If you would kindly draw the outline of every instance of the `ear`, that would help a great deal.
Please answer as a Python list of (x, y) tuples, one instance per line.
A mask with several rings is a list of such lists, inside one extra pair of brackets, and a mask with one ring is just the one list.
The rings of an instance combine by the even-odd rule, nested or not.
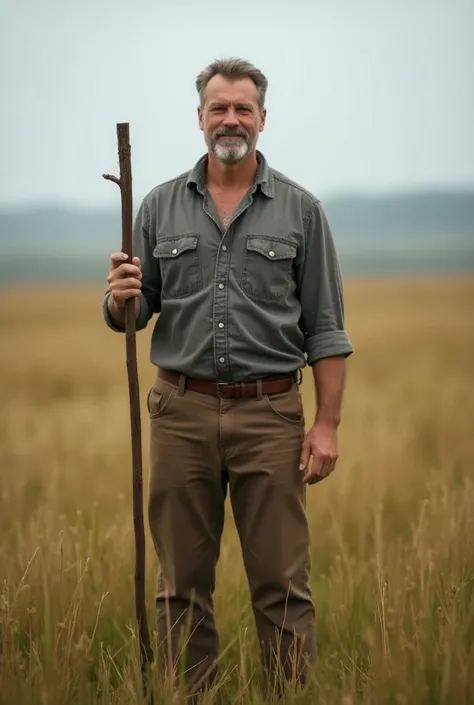
[(203, 112), (200, 106), (198, 106), (197, 111), (199, 128), (203, 131), (204, 130), (203, 113)]
[(259, 130), (261, 132), (263, 131), (265, 127), (266, 121), (267, 112), (266, 109), (264, 109), (260, 111), (260, 115), (261, 119)]

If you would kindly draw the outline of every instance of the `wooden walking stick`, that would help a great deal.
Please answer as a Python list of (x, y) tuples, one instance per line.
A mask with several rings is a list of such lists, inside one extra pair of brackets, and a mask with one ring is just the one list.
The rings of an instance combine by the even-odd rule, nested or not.
[[(141, 433), (140, 400), (137, 366), (136, 341), (135, 297), (126, 300), (125, 312), (126, 362), (128, 377), (131, 431), (133, 487), (133, 517), (135, 537), (135, 604), (140, 644), (140, 657), (145, 692), (147, 691), (146, 678), (147, 667), (153, 660), (153, 656), (146, 615), (145, 582), (145, 539), (143, 509), (142, 458)], [(120, 178), (104, 173), (103, 178), (114, 182), (120, 187), (121, 195), (122, 235), (122, 251), (128, 255), (128, 262), (132, 262), (133, 201), (132, 192), (131, 149), (129, 135), (129, 123), (117, 123), (117, 132)]]

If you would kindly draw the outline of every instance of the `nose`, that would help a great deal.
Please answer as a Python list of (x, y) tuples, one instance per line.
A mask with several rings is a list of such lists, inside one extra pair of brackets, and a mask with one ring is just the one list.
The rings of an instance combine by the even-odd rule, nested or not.
[(234, 126), (234, 127), (238, 125), (238, 119), (235, 110), (231, 107), (230, 106), (226, 112), (223, 122), (224, 125), (230, 127)]

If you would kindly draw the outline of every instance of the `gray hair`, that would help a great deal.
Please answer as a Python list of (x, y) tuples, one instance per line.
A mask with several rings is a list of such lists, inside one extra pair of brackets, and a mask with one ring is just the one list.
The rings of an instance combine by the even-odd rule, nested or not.
[(226, 59), (219, 59), (210, 64), (197, 75), (195, 86), (200, 98), (201, 106), (203, 105), (205, 98), (205, 90), (208, 83), (215, 75), (221, 75), (226, 78), (233, 80), (245, 78), (250, 78), (254, 83), (257, 89), (258, 95), (258, 102), (260, 109), (263, 109), (265, 104), (265, 98), (268, 85), (267, 79), (263, 73), (251, 63), (243, 59), (233, 57)]

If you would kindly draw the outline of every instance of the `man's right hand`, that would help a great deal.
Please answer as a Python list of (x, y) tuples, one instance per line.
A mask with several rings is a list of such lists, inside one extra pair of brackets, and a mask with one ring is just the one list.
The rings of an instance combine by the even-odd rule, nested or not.
[(133, 297), (139, 297), (141, 292), (142, 280), (141, 264), (138, 257), (134, 257), (131, 264), (128, 261), (128, 256), (122, 252), (118, 252), (111, 255), (111, 262), (107, 280), (108, 285), (111, 292), (110, 301), (117, 310), (124, 309), (126, 300)]

